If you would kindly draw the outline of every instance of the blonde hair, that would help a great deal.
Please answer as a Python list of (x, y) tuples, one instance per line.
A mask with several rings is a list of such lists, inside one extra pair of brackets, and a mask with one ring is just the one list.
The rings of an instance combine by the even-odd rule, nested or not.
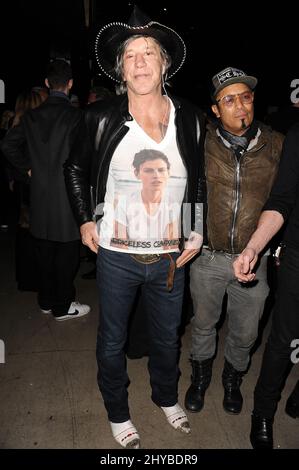
[(0, 128), (3, 129), (8, 130), (10, 126), (10, 124), (15, 114), (14, 111), (8, 110), (4, 110), (1, 116)]
[(19, 94), (16, 100), (15, 111), (15, 116), (12, 124), (12, 128), (19, 124), (21, 118), (26, 111), (38, 107), (43, 101), (39, 93), (38, 93), (34, 91), (27, 91)]

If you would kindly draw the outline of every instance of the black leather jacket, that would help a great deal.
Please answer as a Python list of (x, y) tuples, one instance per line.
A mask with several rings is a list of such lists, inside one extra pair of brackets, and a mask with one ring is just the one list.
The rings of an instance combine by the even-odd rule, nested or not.
[[(76, 219), (79, 225), (95, 219), (95, 208), (104, 201), (110, 161), (116, 148), (129, 129), (125, 122), (132, 120), (132, 116), (129, 114), (127, 96), (118, 96), (108, 102), (100, 101), (88, 106), (85, 115), (76, 131), (75, 143), (69, 157), (64, 166), (65, 178), (71, 205)], [(175, 107), (175, 122), (177, 130), (177, 140), (178, 148), (187, 171), (187, 184), (184, 202), (194, 203), (202, 203), (206, 201), (206, 192), (204, 170), (204, 159), (203, 155), (205, 120), (204, 116), (198, 108), (184, 100), (171, 97)], [(202, 214), (195, 214), (192, 209), (191, 230), (194, 226), (195, 216), (202, 218)]]

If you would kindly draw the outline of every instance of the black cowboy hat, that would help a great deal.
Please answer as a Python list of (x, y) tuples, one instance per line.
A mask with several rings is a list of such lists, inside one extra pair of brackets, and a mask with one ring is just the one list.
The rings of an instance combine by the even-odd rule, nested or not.
[(136, 5), (127, 24), (119, 22), (110, 23), (101, 28), (96, 38), (95, 45), (95, 51), (97, 63), (103, 72), (109, 77), (117, 82), (121, 81), (114, 69), (117, 52), (120, 44), (132, 36), (137, 34), (152, 37), (158, 40), (165, 49), (171, 58), (171, 64), (168, 70), (168, 78), (170, 78), (180, 69), (184, 62), (186, 55), (186, 47), (184, 42), (180, 36), (172, 29), (157, 22), (150, 20)]

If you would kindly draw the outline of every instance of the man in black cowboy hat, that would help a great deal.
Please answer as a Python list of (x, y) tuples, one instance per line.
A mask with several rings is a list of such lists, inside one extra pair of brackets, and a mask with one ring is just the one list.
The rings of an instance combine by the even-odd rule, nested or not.
[[(127, 335), (128, 319), (138, 288), (142, 285), (147, 304), (149, 334), (150, 338), (149, 365), (153, 402), (162, 409), (170, 425), (186, 434), (191, 431), (186, 415), (178, 403), (178, 329), (180, 325), (184, 286), (184, 264), (199, 252), (202, 240), (200, 224), (201, 206), (205, 196), (202, 150), (204, 121), (201, 112), (191, 104), (163, 94), (165, 76), (171, 77), (181, 68), (186, 54), (184, 42), (175, 31), (156, 22), (151, 21), (136, 8), (128, 24), (111, 23), (101, 29), (96, 38), (96, 57), (101, 70), (120, 85), (122, 94), (107, 102), (100, 102), (89, 106), (78, 133), (73, 153), (65, 166), (66, 181), (73, 210), (80, 227), (83, 243), (98, 254), (97, 262), (100, 305), (100, 318), (97, 343), (98, 380), (114, 438), (124, 447), (138, 448), (140, 443), (139, 434), (130, 419), (127, 388), (128, 382), (124, 350)], [(156, 160), (144, 163), (142, 170), (151, 190), (151, 198), (139, 191), (141, 183), (135, 177), (133, 163), (134, 155), (144, 149), (159, 151), (166, 155), (171, 167), (171, 174), (164, 185), (164, 165), (158, 165)], [(192, 205), (190, 231), (180, 235), (184, 245), (181, 253), (178, 248), (178, 236), (170, 230), (157, 236), (158, 227), (171, 227), (180, 221), (174, 220), (179, 212), (168, 205), (170, 192), (173, 201), (181, 208), (183, 201)], [(134, 237), (122, 236), (116, 223), (123, 214), (127, 214), (127, 219)]]

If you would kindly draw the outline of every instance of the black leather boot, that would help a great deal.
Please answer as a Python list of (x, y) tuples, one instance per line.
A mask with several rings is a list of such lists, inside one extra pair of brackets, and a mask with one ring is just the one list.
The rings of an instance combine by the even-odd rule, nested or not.
[(243, 402), (243, 398), (240, 391), (240, 386), (242, 382), (242, 377), (244, 374), (244, 372), (238, 371), (225, 359), (224, 369), (222, 375), (222, 381), (224, 389), (223, 407), (226, 412), (232, 414), (239, 414), (241, 411)]
[(250, 441), (252, 445), (253, 449), (273, 449), (273, 419), (260, 416), (254, 413), (252, 415), (252, 423), (250, 435)]
[(188, 411), (195, 412), (200, 412), (204, 405), (204, 399), (205, 393), (210, 383), (212, 374), (212, 365), (213, 359), (208, 359), (203, 361), (199, 361), (191, 359), (190, 360), (192, 367), (191, 384), (186, 393), (185, 400), (185, 407)]
[(286, 403), (285, 411), (290, 417), (295, 418), (293, 419), (299, 418), (299, 379), (294, 389), (288, 399)]

